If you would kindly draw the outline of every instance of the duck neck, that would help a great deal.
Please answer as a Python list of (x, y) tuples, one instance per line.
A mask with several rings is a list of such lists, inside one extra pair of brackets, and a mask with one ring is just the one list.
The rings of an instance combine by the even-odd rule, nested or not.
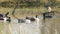
[(37, 19), (37, 14), (36, 17)]

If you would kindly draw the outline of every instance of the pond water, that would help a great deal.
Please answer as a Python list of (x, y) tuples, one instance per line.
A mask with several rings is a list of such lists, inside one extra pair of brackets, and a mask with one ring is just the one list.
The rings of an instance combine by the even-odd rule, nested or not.
[[(34, 22), (28, 23), (17, 23), (19, 22), (15, 19), (12, 20), (11, 23), (2, 21), (0, 21), (0, 34), (60, 34), (60, 26), (59, 28), (60, 24), (60, 17), (56, 15), (54, 15), (53, 18), (49, 18), (45, 19), (45, 22), (42, 18), (42, 16), (39, 16), (40, 20), (40, 22), (38, 23)], [(59, 17), (59, 18), (58, 19), (58, 17)]]

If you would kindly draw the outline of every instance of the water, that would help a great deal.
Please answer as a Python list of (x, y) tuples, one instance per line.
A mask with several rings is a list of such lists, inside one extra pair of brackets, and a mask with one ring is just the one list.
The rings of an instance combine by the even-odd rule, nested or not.
[[(57, 17), (57, 14), (56, 14), (52, 17), (54, 18), (48, 19), (50, 18), (44, 20), (46, 21), (43, 21), (43, 25), (44, 25), (42, 28), (42, 34), (59, 34), (60, 32), (60, 26), (59, 28), (60, 24), (60, 20), (59, 22), (60, 19), (59, 15), (60, 17), (59, 13)], [(59, 18), (57, 18), (58, 16)]]
[(39, 28), (40, 24), (39, 26), (40, 23), (33, 22), (31, 23), (18, 23), (16, 19), (15, 21), (15, 19), (11, 21), (11, 23), (1, 21), (4, 23), (1, 23), (3, 28), (5, 28), (1, 30), (2, 32), (0, 33), (5, 34), (9, 33), (12, 34), (40, 34), (40, 26)]
[(49, 19), (47, 19), (49, 18), (45, 19), (45, 21), (42, 20), (42, 16), (39, 16), (40, 20), (40, 22), (38, 23), (34, 22), (30, 23), (18, 23), (18, 21), (14, 19), (11, 21), (11, 23), (0, 21), (0, 34), (60, 34), (60, 16), (58, 19), (57, 17), (59, 16), (55, 15), (53, 18)]

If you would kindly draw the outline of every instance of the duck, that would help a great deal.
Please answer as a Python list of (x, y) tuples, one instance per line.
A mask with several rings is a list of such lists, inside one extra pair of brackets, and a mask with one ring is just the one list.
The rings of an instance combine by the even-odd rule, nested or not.
[(40, 18), (39, 20), (38, 15), (36, 15), (35, 20), (38, 24), (39, 22)]
[(4, 22), (8, 21), (10, 23), (11, 22), (11, 18), (9, 17), (4, 17), (3, 20)]
[(3, 18), (4, 22), (8, 20), (7, 19), (9, 18), (5, 17)]
[(30, 20), (26, 18), (25, 23), (31, 23), (31, 21)]
[(30, 20), (31, 22), (34, 21), (32, 22), (36, 21), (39, 22), (39, 19), (37, 14), (36, 17), (26, 17), (26, 19)]
[(28, 19), (22, 18), (24, 19), (18, 19), (18, 23), (30, 23), (32, 22)]

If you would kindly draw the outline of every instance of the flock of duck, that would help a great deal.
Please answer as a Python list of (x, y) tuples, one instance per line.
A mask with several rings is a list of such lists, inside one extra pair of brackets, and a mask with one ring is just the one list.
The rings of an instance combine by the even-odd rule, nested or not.
[[(26, 16), (25, 18), (21, 19), (17, 19), (18, 23), (28, 23), (35, 22), (33, 21), (39, 22), (39, 19), (37, 14), (36, 17), (32, 17)], [(11, 20), (11, 17), (8, 16), (9, 12), (8, 12), (4, 15), (0, 14), (0, 20), (3, 20), (4, 22), (9, 21), (7, 22), (11, 22), (12, 18)]]
[[(38, 15), (34, 16), (36, 17), (32, 17), (26, 16), (25, 18), (21, 19), (17, 18), (19, 19), (17, 19), (18, 23), (28, 23), (35, 22), (39, 23), (40, 19), (39, 20)], [(9, 12), (8, 12), (4, 15), (0, 14), (0, 20), (3, 20), (5, 23), (6, 21), (11, 22), (12, 21), (11, 17), (8, 16)], [(47, 13), (43, 13), (43, 15), (42, 19), (45, 20), (45, 18), (51, 18), (53, 17), (48, 15), (47, 17), (46, 14), (49, 14), (50, 12)]]

